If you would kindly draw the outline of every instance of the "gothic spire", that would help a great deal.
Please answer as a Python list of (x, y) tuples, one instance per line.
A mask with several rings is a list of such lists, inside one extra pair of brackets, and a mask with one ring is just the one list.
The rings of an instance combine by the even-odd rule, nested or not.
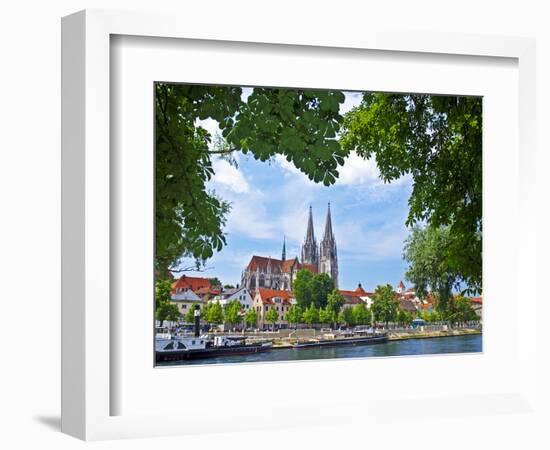
[(323, 240), (331, 240), (333, 239), (333, 235), (331, 219), (330, 203), (328, 203), (328, 208), (327, 212), (325, 228)]
[(315, 239), (313, 224), (312, 209), (310, 204), (309, 211), (309, 215), (306, 235), (302, 249), (302, 263), (307, 264), (312, 264), (316, 266), (318, 263), (318, 250), (317, 243)]
[(323, 239), (320, 244), (319, 255), (319, 272), (329, 274), (334, 281), (336, 286), (338, 286), (338, 262), (336, 241), (333, 233), (332, 226), (330, 206), (329, 202), (327, 212), (326, 221)]
[(284, 236), (282, 252), (282, 261), (285, 261), (286, 259), (286, 236)]
[(309, 211), (309, 215), (307, 229), (306, 238), (306, 242), (313, 242), (315, 241), (313, 225), (312, 211), (312, 207), (310, 204)]

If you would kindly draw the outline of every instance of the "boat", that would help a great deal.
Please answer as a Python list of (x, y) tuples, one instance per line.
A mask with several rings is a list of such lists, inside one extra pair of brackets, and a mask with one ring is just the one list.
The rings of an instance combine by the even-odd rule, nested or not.
[(177, 333), (175, 336), (162, 329), (157, 329), (155, 337), (155, 358), (157, 363), (160, 362), (184, 360), (210, 358), (220, 356), (245, 355), (263, 352), (270, 350), (273, 344), (269, 343), (247, 343), (246, 336), (216, 336), (211, 338), (207, 335), (200, 335), (200, 310), (196, 304), (194, 318), (194, 331), (192, 334), (184, 333)]
[(212, 339), (207, 336), (179, 336), (177, 335), (169, 339), (156, 339), (156, 362), (161, 362), (208, 358), (220, 356), (229, 356), (246, 355), (269, 351), (272, 347), (272, 343), (247, 343), (245, 337), (239, 336), (217, 336)]
[(298, 342), (293, 344), (291, 348), (299, 349), (321, 347), (333, 347), (345, 345), (365, 345), (382, 344), (388, 342), (388, 335), (385, 333), (379, 333), (365, 334), (361, 333), (361, 334), (352, 335), (351, 337), (340, 337), (333, 335), (328, 338), (313, 339), (306, 341)]

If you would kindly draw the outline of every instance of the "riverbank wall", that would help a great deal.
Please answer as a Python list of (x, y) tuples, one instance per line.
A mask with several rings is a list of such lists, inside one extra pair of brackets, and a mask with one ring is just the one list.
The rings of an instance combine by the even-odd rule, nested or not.
[(477, 328), (452, 328), (447, 330), (427, 331), (420, 330), (394, 331), (389, 331), (388, 338), (391, 341), (414, 339), (425, 339), (458, 336), (482, 334), (482, 330)]

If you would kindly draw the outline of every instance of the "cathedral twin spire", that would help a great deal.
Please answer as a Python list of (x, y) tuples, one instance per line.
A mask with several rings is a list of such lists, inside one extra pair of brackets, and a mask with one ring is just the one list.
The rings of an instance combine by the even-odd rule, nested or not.
[(338, 263), (336, 243), (332, 228), (330, 205), (329, 202), (327, 213), (324, 234), (319, 247), (317, 245), (314, 234), (312, 212), (312, 208), (310, 205), (306, 237), (302, 249), (302, 263), (314, 265), (318, 270), (319, 273), (328, 273), (334, 280), (338, 287)]
[(302, 263), (315, 265), (316, 267), (318, 264), (318, 249), (316, 240), (314, 234), (313, 221), (312, 212), (312, 208), (310, 205), (309, 209), (309, 213), (308, 222), (305, 241), (302, 247)]

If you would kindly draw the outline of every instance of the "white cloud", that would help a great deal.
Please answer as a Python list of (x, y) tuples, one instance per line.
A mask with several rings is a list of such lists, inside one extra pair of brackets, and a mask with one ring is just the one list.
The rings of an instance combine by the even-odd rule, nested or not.
[(338, 224), (337, 233), (337, 243), (339, 250), (345, 254), (347, 259), (358, 260), (378, 261), (385, 260), (400, 259), (402, 255), (404, 241), (408, 235), (408, 231), (404, 224), (404, 218), (400, 217), (399, 218), (393, 217), (392, 221), (379, 226), (368, 222), (368, 215), (364, 223), (360, 224), (356, 222), (345, 221)]
[(375, 161), (371, 159), (367, 160), (361, 157), (354, 151), (352, 151), (345, 161), (343, 166), (339, 167), (339, 176), (336, 182), (337, 185), (361, 185), (365, 184), (376, 185), (382, 184), (379, 178), (379, 171)]
[(340, 107), (340, 111), (339, 111), (341, 115), (345, 114), (353, 108), (359, 105), (361, 101), (363, 96), (363, 92), (348, 92), (343, 93), (345, 94), (345, 99), (344, 103)]
[(245, 193), (250, 191), (250, 187), (248, 182), (243, 173), (227, 161), (222, 159), (215, 159), (212, 164), (215, 174), (211, 183), (215, 187), (217, 185), (221, 185), (236, 193)]
[(276, 228), (276, 223), (270, 219), (268, 212), (264, 206), (258, 200), (258, 196), (252, 193), (243, 198), (239, 201), (232, 202), (232, 206), (225, 229), (229, 235), (234, 234), (240, 234), (245, 236), (249, 239), (274, 239), (280, 236), (281, 230)]

